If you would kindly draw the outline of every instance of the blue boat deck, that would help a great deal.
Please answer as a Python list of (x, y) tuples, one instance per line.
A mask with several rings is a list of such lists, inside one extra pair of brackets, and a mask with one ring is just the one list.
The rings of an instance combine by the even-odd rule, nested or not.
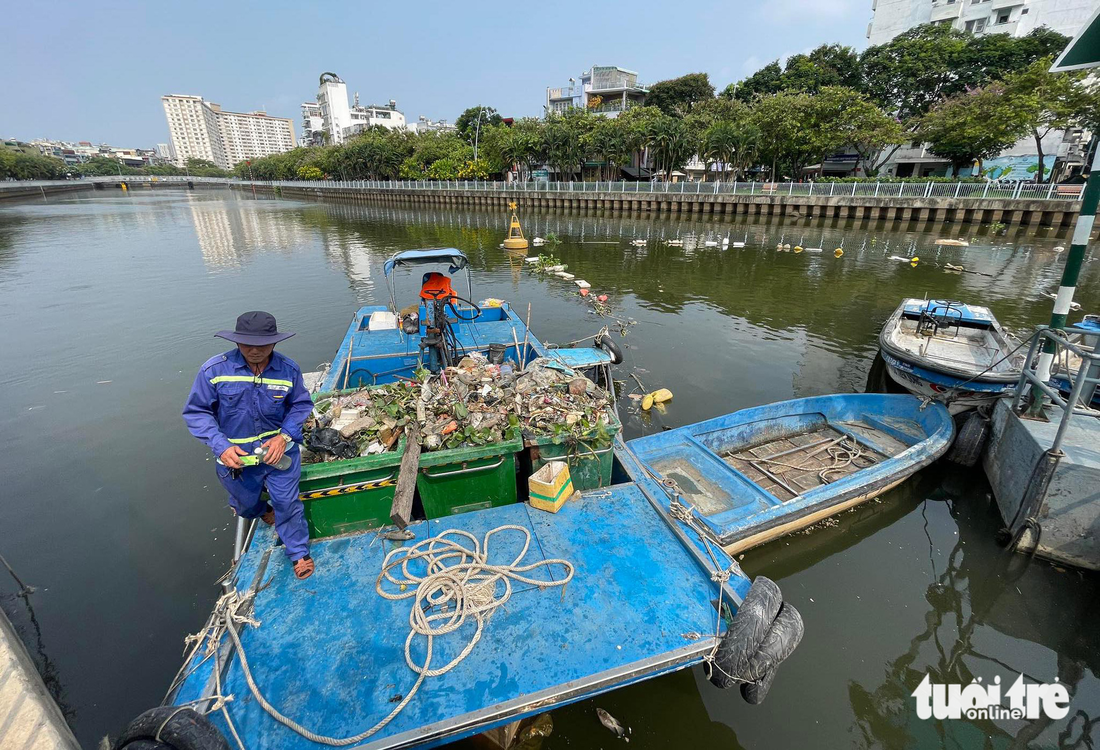
[[(420, 328), (417, 334), (406, 334), (400, 328), (370, 331), (367, 327), (372, 313), (390, 311), (387, 306), (364, 306), (357, 311), (321, 386), (323, 391), (393, 382), (396, 375), (407, 376), (418, 366), (420, 338), (426, 334), (427, 309), (421, 304), (419, 311)], [(506, 303), (500, 307), (483, 308), (481, 314), (472, 321), (451, 319), (459, 345), (466, 351), (486, 353), (490, 344), (506, 345), (505, 358), (518, 362), (516, 342), (522, 350), (527, 328)], [(527, 335), (526, 361), (546, 354), (545, 347), (532, 335)], [(349, 353), (351, 358), (350, 370), (348, 366)]]
[[(518, 504), (414, 524), (412, 544), (448, 529), (462, 529), (479, 538), (495, 527), (512, 523), (530, 530), (533, 540), (524, 562), (561, 557), (575, 565), (575, 578), (563, 588), (515, 585), (511, 599), (489, 619), (481, 639), (465, 660), (445, 675), (427, 679), (402, 713), (361, 746), (390, 747), (440, 744), (607, 690), (700, 662), (715, 643), (717, 590), (704, 566), (651, 505), (635, 483), (576, 495), (555, 515)], [(375, 585), (386, 553), (398, 544), (371, 533), (319, 541), (312, 548), (318, 571), (306, 582), (295, 581), (281, 549), (273, 547), (273, 536), (267, 528), (242, 559), (236, 578), (240, 590), (257, 587), (254, 615), (261, 626), (243, 628), (241, 636), (254, 677), (269, 701), (296, 721), (318, 733), (334, 737), (355, 736), (385, 717), (416, 681), (403, 656), (412, 599), (389, 601), (376, 594)], [(223, 670), (223, 694), (236, 696), (227, 706), (246, 747), (278, 749), (319, 746), (272, 720), (252, 697), (234, 653)], [(171, 698), (176, 705), (210, 695), (212, 660), (195, 657), (191, 673)], [(492, 538), (490, 562), (512, 562), (524, 540), (521, 532), (502, 531)], [(445, 665), (467, 641), (474, 628), (469, 623), (455, 635), (436, 639), (433, 666)], [(419, 636), (413, 643), (413, 658), (422, 661), (424, 644)], [(229, 737), (220, 712), (210, 716)]]

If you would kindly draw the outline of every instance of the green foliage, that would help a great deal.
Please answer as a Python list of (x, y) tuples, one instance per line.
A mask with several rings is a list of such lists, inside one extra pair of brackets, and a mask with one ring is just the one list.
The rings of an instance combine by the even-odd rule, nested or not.
[(209, 177), (227, 177), (233, 174), (228, 171), (222, 169), (210, 161), (191, 157), (186, 160), (186, 172), (192, 176)]
[(129, 166), (116, 159), (103, 156), (97, 156), (86, 162), (72, 166), (73, 171), (83, 176), (98, 176), (139, 175), (143, 173), (141, 169)]
[(311, 165), (303, 165), (297, 169), (297, 178), (303, 180), (323, 180), (324, 174), (318, 167)]
[(697, 102), (714, 98), (714, 89), (706, 73), (692, 73), (677, 78), (659, 82), (651, 86), (646, 97), (646, 105), (658, 108), (667, 115), (685, 114)]
[(502, 119), (495, 108), (482, 105), (477, 105), (467, 109), (456, 119), (455, 124), (458, 134), (469, 143), (473, 144), (478, 133), (479, 120), (481, 133), (484, 133), (487, 126), (493, 126), (502, 124)]
[(69, 170), (67, 166), (62, 160), (37, 154), (27, 153), (0, 148), (0, 180), (12, 179), (19, 180), (39, 180), (56, 179), (64, 177)]
[(918, 138), (929, 144), (929, 150), (938, 155), (951, 160), (955, 173), (977, 162), (979, 168), (983, 160), (994, 156), (1015, 143), (1029, 131), (1028, 113), (1005, 88), (1003, 84), (995, 83), (984, 88), (957, 95), (941, 104), (921, 118), (917, 133)]

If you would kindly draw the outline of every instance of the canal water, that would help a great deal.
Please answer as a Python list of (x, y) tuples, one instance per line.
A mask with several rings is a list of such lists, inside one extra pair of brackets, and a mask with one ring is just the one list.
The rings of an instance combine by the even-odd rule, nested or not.
[[(309, 370), (332, 355), (355, 308), (387, 298), (381, 262), (396, 250), (456, 246), (471, 256), (477, 298), (500, 297), (532, 312), (533, 328), (545, 341), (564, 342), (626, 323), (620, 378), (635, 372), (649, 388), (669, 387), (676, 396), (663, 413), (626, 417), (628, 438), (774, 400), (864, 389), (880, 326), (902, 297), (930, 295), (988, 303), (1006, 326), (1021, 333), (1046, 320), (1051, 303), (1042, 293), (1056, 289), (1068, 237), (1033, 233), (994, 235), (986, 228), (833, 223), (754, 223), (743, 217), (703, 220), (568, 214), (523, 216), (528, 236), (554, 234), (563, 241), (554, 251), (573, 272), (610, 297), (614, 318), (595, 316), (570, 283), (537, 277), (498, 247), (508, 221), (502, 213), (307, 203), (220, 192), (166, 191), (92, 196), (0, 207), (0, 552), (35, 592), (24, 601), (4, 573), (0, 578), (0, 603), (19, 629), (85, 746), (91, 746), (161, 699), (182, 658), (183, 638), (203, 625), (230, 557), (232, 525), (208, 452), (187, 434), (178, 413), (198, 365), (226, 346), (211, 336), (245, 310), (268, 309), (296, 336), (279, 347)], [(598, 705), (631, 729), (631, 747), (1093, 747), (1100, 738), (1100, 583), (1096, 576), (1006, 554), (993, 541), (1000, 522), (982, 471), (938, 466), (829, 526), (745, 554), (745, 571), (775, 579), (806, 621), (804, 644), (783, 667), (766, 703), (755, 707), (710, 686), (698, 669), (679, 672), (554, 712), (555, 731), (544, 747), (606, 748), (618, 742), (595, 718)], [(1073, 695), (1067, 717), (1024, 720), (921, 720), (910, 695), (927, 672), (938, 683), (1062, 681)], [(1077, 299), (1088, 309), (1100, 311), (1100, 262), (1087, 262)], [(937, 247), (934, 240), (963, 233), (971, 247)], [(822, 253), (777, 252), (777, 243), (824, 249)], [(725, 235), (745, 248), (705, 246)], [(889, 257), (919, 255), (916, 267)], [(964, 266), (970, 273), (945, 272), (944, 263)]]

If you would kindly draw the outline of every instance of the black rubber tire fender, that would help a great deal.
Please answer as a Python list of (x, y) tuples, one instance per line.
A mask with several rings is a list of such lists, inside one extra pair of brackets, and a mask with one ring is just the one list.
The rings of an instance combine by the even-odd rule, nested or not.
[(623, 363), (623, 353), (616, 343), (612, 340), (610, 336), (601, 334), (595, 338), (595, 345), (609, 354), (612, 364), (617, 365)]
[(963, 467), (974, 467), (979, 460), (987, 442), (990, 430), (989, 418), (975, 410), (968, 413), (963, 419), (948, 456), (949, 461)]
[(743, 679), (753, 683), (758, 683), (776, 672), (779, 666), (796, 649), (804, 634), (804, 624), (800, 614), (794, 606), (788, 603), (783, 603), (764, 640), (742, 674)]
[(776, 673), (775, 671), (771, 671), (758, 681), (749, 683), (742, 683), (740, 687), (740, 691), (744, 700), (751, 705), (758, 705), (764, 701), (774, 681)]
[(160, 741), (151, 747), (166, 746), (174, 750), (230, 750), (225, 738), (207, 717), (189, 708), (180, 709), (174, 706), (162, 706), (145, 711), (130, 723), (115, 745), (115, 750), (151, 750), (150, 745), (139, 745), (138, 742), (155, 742), (159, 731)]
[(782, 594), (777, 584), (763, 576), (759, 576), (753, 582), (745, 598), (729, 626), (718, 648), (711, 666), (710, 682), (721, 688), (727, 689), (744, 681), (743, 675), (763, 643), (782, 605)]

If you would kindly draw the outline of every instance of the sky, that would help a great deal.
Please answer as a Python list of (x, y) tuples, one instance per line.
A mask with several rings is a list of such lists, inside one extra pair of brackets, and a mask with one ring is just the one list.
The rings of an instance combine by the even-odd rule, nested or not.
[(364, 104), (395, 101), (410, 123), (420, 115), (452, 121), (468, 106), (492, 105), (504, 116), (541, 116), (547, 86), (561, 86), (593, 65), (617, 65), (638, 72), (641, 82), (650, 83), (693, 72), (706, 72), (719, 90), (771, 61), (833, 42), (864, 48), (871, 0), (678, 0), (634, 0), (624, 4), (568, 0), (541, 3), (495, 2), (247, 2), (196, 0), (68, 3), (45, 0), (4, 5), (5, 42), (0, 49), (0, 138), (102, 141), (118, 147), (152, 147), (169, 139), (160, 96), (171, 93), (200, 95), (230, 111), (262, 110), (293, 120), (296, 137), (300, 135), (300, 103), (315, 99), (320, 74), (330, 70), (341, 77)]

